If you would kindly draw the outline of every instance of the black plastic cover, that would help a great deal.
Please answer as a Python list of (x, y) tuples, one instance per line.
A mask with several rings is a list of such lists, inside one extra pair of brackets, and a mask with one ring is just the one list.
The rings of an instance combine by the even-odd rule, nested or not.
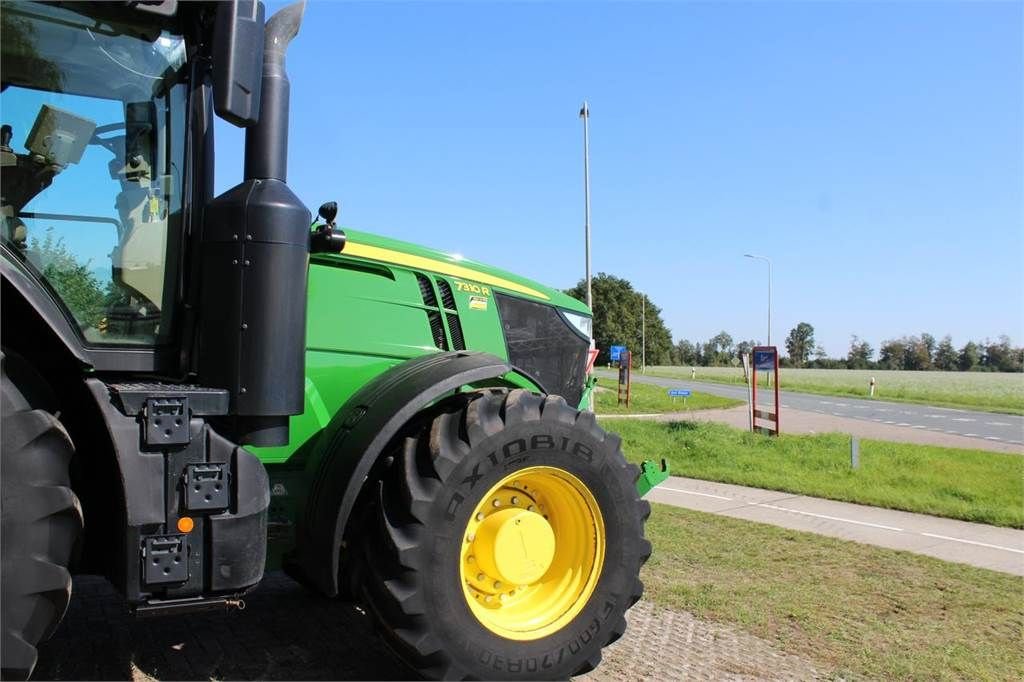
[(209, 518), (209, 543), (210, 589), (216, 592), (239, 590), (254, 585), (262, 579), (266, 560), (267, 544), (267, 517), (270, 500), (269, 478), (263, 465), (255, 456), (240, 448), (236, 448), (233, 457), (235, 482), (233, 499), (228, 513)]
[(266, 446), (288, 443), (287, 417), (304, 411), (304, 370), (310, 213), (283, 181), (272, 180), (247, 180), (214, 199), (205, 210), (202, 255), (202, 298), (199, 330), (199, 377), (203, 384), (227, 389), (231, 394), (231, 414), (244, 417), (224, 427), (237, 442)]
[(213, 52), (214, 105), (217, 115), (240, 128), (258, 123), (262, 80), (265, 12), (262, 3), (257, 0), (229, 0), (218, 4), (214, 33)]
[(497, 293), (496, 298), (510, 360), (513, 366), (536, 378), (549, 393), (562, 396), (571, 405), (576, 406), (581, 399), (585, 381), (586, 360), (589, 347), (588, 341), (575, 331), (554, 307)]

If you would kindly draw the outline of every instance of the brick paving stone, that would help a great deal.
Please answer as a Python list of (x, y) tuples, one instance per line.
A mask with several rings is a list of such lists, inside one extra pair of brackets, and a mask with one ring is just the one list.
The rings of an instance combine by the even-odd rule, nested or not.
[[(90, 576), (75, 576), (73, 603), (54, 637), (40, 646), (40, 660), (33, 679), (76, 680), (110, 679), (149, 682), (160, 680), (271, 680), (408, 679), (411, 673), (393, 658), (374, 635), (368, 617), (353, 606), (314, 595), (280, 573), (271, 573), (247, 599), (245, 611), (210, 612), (137, 620), (129, 614), (123, 602), (105, 580)], [(624, 637), (605, 651), (605, 661), (598, 670), (579, 679), (589, 682), (680, 679), (816, 679), (824, 674), (810, 662), (777, 651), (768, 642), (726, 626), (704, 622), (687, 613), (668, 610), (641, 601), (628, 614), (630, 625)]]

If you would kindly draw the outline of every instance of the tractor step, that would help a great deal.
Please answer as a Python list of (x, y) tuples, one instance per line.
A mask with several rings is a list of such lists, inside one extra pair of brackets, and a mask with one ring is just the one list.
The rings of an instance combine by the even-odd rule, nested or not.
[(185, 399), (192, 416), (214, 416), (227, 414), (229, 407), (229, 392), (224, 389), (198, 386), (147, 382), (148, 383), (129, 383), (107, 384), (114, 401), (120, 406), (124, 414), (131, 416), (140, 414), (150, 401), (164, 401)]

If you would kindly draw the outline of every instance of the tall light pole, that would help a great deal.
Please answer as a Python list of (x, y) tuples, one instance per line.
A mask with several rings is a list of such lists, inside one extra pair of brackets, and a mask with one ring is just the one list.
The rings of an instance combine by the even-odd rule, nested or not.
[(764, 256), (749, 254), (744, 254), (745, 257), (765, 261), (768, 265), (768, 328), (767, 345), (771, 346), (771, 319), (772, 297), (772, 263), (770, 259)]
[(646, 294), (642, 292), (642, 369), (642, 374), (645, 374), (646, 366), (646, 343), (645, 339), (646, 329), (645, 317), (646, 301)]
[(585, 100), (579, 113), (579, 117), (583, 119), (584, 143), (585, 226), (585, 256), (586, 302), (587, 306), (593, 309), (591, 278), (591, 254), (590, 204), (589, 167), (589, 106)]

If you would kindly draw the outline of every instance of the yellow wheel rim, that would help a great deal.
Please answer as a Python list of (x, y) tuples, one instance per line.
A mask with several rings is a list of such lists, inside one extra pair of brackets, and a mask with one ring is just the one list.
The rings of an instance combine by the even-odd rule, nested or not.
[(574, 475), (556, 467), (538, 466), (520, 470), (502, 479), (481, 498), (471, 516), (462, 539), (460, 576), (466, 601), (471, 611), (481, 624), (494, 633), (514, 640), (534, 640), (550, 635), (568, 624), (587, 605), (601, 574), (605, 551), (605, 535), (602, 515), (595, 499), (587, 487)]

